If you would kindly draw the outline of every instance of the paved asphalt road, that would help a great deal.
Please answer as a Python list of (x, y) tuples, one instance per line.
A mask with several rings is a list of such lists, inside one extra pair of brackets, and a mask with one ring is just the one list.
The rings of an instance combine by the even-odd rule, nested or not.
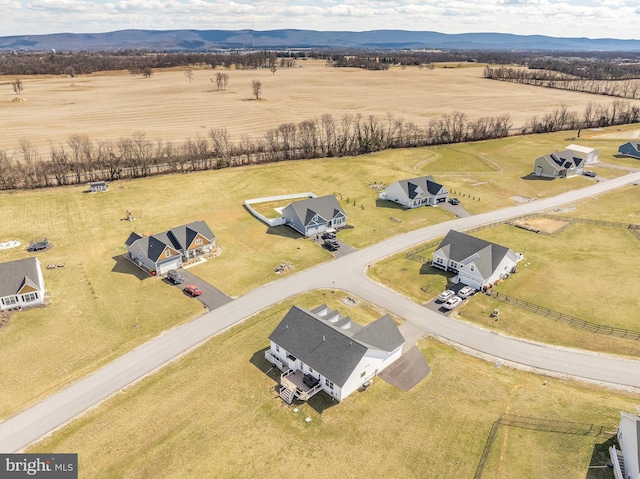
[(634, 173), (554, 197), (479, 215), (461, 218), (394, 237), (346, 256), (265, 285), (190, 322), (163, 333), (74, 384), (0, 424), (0, 452), (14, 452), (24, 448), (44, 435), (77, 417), (100, 402), (196, 347), (208, 339), (274, 304), (308, 290), (335, 287), (352, 293), (406, 319), (401, 331), (407, 340), (407, 349), (426, 334), (431, 333), (475, 352), (485, 354), (506, 364), (515, 363), (537, 370), (621, 386), (640, 388), (640, 362), (620, 358), (546, 346), (496, 334), (464, 322), (454, 320), (423, 307), (392, 291), (367, 279), (363, 273), (368, 264), (397, 252), (445, 234), (451, 229), (461, 230), (555, 207), (604, 192), (633, 182), (640, 183), (640, 173)]

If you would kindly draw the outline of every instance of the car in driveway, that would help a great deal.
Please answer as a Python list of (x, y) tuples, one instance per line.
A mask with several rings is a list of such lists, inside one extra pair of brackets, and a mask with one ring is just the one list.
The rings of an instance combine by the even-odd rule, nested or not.
[(585, 176), (590, 177), (592, 178), (597, 176), (597, 174), (595, 172), (591, 171), (584, 171), (583, 174)]
[(458, 198), (454, 197), (450, 198), (449, 198), (448, 202), (452, 205), (458, 205), (460, 204), (460, 200)]
[(195, 285), (191, 284), (187, 284), (184, 288), (185, 292), (193, 297), (200, 296), (202, 293), (201, 289)]
[(463, 302), (463, 299), (458, 296), (454, 296), (449, 299), (443, 304), (443, 307), (448, 310), (452, 310), (458, 306)]
[(332, 251), (335, 251), (339, 249), (340, 245), (335, 239), (325, 239), (324, 243), (327, 248)]
[(437, 301), (441, 302), (445, 302), (456, 295), (456, 293), (452, 290), (446, 290), (440, 294), (437, 298)]
[(167, 273), (167, 279), (171, 281), (174, 284), (180, 284), (184, 282), (184, 278), (178, 271), (174, 270), (169, 270)]
[(326, 232), (322, 234), (321, 238), (324, 240), (335, 240), (336, 238), (336, 234), (332, 232)]
[(458, 296), (463, 299), (465, 299), (474, 294), (476, 290), (475, 289), (468, 286), (465, 286), (458, 291)]

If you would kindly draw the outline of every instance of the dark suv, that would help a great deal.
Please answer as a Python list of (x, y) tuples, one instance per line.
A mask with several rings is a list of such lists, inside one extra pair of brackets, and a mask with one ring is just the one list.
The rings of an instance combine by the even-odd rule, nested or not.
[(167, 278), (175, 284), (180, 284), (184, 282), (184, 278), (183, 277), (178, 271), (174, 270), (169, 270), (167, 274)]
[(324, 243), (327, 248), (332, 251), (335, 251), (339, 249), (340, 245), (335, 239), (325, 239)]

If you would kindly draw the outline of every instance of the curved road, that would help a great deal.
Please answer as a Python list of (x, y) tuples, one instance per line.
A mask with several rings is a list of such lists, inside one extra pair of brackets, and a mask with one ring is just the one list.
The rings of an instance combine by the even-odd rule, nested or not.
[(547, 209), (605, 192), (640, 180), (640, 173), (634, 173), (551, 198), (470, 217), (461, 218), (394, 237), (346, 256), (263, 286), (188, 323), (165, 332), (74, 384), (0, 424), (0, 452), (16, 452), (90, 409), (117, 392), (179, 357), (215, 335), (268, 307), (305, 291), (321, 288), (336, 288), (351, 292), (405, 319), (402, 331), (409, 346), (426, 334), (430, 333), (472, 350), (500, 360), (551, 373), (626, 387), (640, 388), (640, 361), (550, 347), (496, 334), (467, 323), (454, 320), (429, 310), (390, 290), (367, 279), (363, 272), (369, 263), (445, 234), (451, 229), (461, 230)]

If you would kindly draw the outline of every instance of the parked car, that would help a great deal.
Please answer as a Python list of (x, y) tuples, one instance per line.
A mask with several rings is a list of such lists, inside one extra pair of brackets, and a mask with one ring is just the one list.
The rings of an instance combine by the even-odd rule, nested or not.
[(324, 232), (321, 237), (323, 240), (327, 240), (336, 239), (336, 234), (332, 232)]
[(441, 302), (445, 302), (450, 299), (450, 298), (455, 296), (455, 292), (451, 290), (446, 290), (440, 294), (437, 298), (437, 300)]
[(452, 310), (462, 303), (464, 301), (458, 296), (453, 296), (444, 303), (443, 307), (448, 310)]
[(597, 176), (597, 174), (595, 172), (591, 171), (585, 171), (584, 170), (583, 175), (588, 177), (592, 177), (592, 178)]
[(167, 273), (167, 279), (168, 279), (174, 283), (172, 284), (180, 284), (184, 282), (184, 278), (183, 277), (178, 271), (174, 270), (169, 270)]
[(339, 249), (340, 245), (335, 239), (325, 239), (324, 243), (327, 248), (332, 251), (335, 251)]
[(196, 286), (192, 284), (187, 284), (184, 289), (184, 291), (194, 297), (201, 295), (202, 293), (201, 289)]
[(460, 200), (458, 198), (454, 197), (450, 198), (449, 198), (448, 202), (452, 205), (458, 205), (460, 204)]
[(458, 291), (458, 296), (463, 299), (465, 299), (474, 294), (476, 290), (475, 289), (468, 286), (465, 286)]

